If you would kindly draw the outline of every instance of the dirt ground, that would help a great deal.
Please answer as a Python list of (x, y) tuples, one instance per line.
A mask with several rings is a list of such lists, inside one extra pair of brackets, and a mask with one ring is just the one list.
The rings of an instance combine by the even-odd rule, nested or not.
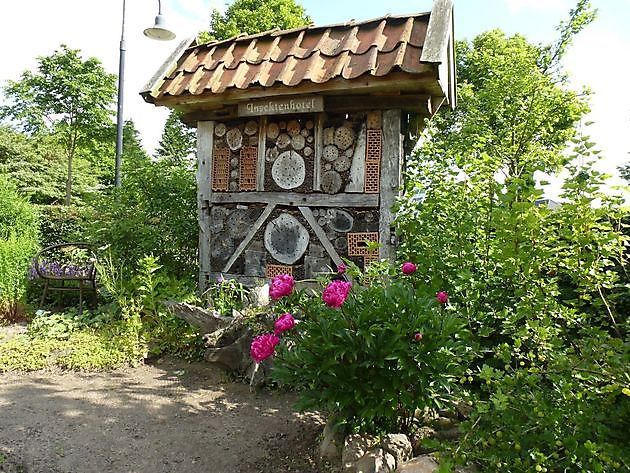
[(316, 414), (297, 414), (292, 410), (295, 395), (276, 391), (251, 392), (246, 384), (230, 382), (222, 371), (205, 363), (188, 363), (173, 359), (163, 359), (151, 364), (107, 372), (87, 373), (65, 372), (0, 373), (0, 471), (40, 473), (177, 472), (236, 473), (320, 473), (315, 461), (315, 444), (323, 426), (323, 419)]

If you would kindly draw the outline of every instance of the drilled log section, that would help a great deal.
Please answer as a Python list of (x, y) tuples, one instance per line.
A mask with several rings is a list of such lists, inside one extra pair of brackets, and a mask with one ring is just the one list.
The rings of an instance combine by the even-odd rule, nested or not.
[(211, 121), (198, 122), (197, 129), (197, 187), (198, 220), (200, 229), (199, 236), (199, 274), (198, 285), (201, 292), (205, 291), (209, 275), (211, 271), (210, 260), (210, 240), (211, 236), (209, 219), (210, 215), (210, 207), (208, 204), (212, 199), (211, 179), (212, 159), (214, 128), (215, 123)]

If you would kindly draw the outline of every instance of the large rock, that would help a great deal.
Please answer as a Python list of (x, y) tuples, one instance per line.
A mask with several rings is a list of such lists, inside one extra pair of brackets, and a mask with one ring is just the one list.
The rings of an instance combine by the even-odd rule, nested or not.
[(344, 434), (343, 429), (334, 429), (335, 423), (334, 419), (330, 419), (326, 424), (322, 436), (322, 440), (319, 446), (319, 456), (320, 460), (327, 461), (334, 465), (336, 465), (340, 463), (342, 459), (342, 453), (344, 445)]
[(384, 450), (395, 458), (397, 465), (408, 460), (413, 456), (412, 445), (408, 437), (404, 434), (388, 434), (381, 437), (381, 445)]
[(253, 335), (251, 329), (247, 328), (242, 332), (238, 338), (230, 343), (223, 346), (213, 347), (207, 348), (203, 358), (207, 361), (216, 364), (227, 370), (241, 374), (245, 374), (247, 370), (252, 363), (251, 357), (249, 355), (249, 349)]
[(396, 467), (396, 462), (394, 456), (380, 448), (369, 451), (358, 460), (355, 464), (355, 469), (356, 473), (389, 473), (394, 471)]
[(343, 471), (353, 473), (356, 471), (355, 466), (357, 461), (367, 453), (374, 445), (378, 444), (378, 440), (375, 436), (354, 434), (349, 436), (345, 439), (342, 457), (342, 467)]
[(432, 473), (437, 471), (439, 467), (438, 463), (436, 463), (434, 459), (427, 455), (423, 455), (412, 459), (399, 465), (396, 470), (397, 473)]
[(423, 441), (427, 439), (431, 439), (435, 438), (437, 434), (436, 430), (431, 427), (426, 426), (422, 426), (415, 430), (411, 438), (413, 454), (418, 455), (430, 452), (422, 446)]

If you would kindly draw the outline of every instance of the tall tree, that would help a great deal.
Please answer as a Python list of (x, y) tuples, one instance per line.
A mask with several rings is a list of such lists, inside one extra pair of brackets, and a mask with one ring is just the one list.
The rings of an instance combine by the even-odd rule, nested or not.
[(180, 119), (180, 114), (175, 110), (172, 109), (165, 123), (162, 136), (156, 153), (157, 157), (161, 158), (173, 164), (178, 165), (185, 163), (190, 163), (190, 159), (186, 159), (195, 151), (195, 130), (183, 123)]
[(70, 206), (72, 193), (73, 175), (73, 161), (79, 148), (91, 140), (103, 138), (103, 132), (111, 122), (113, 112), (111, 107), (114, 102), (116, 89), (115, 75), (108, 74), (96, 58), (82, 59), (79, 50), (70, 49), (64, 44), (51, 55), (38, 58), (37, 72), (24, 71), (19, 81), (9, 81), (3, 92), (12, 102), (0, 108), (0, 117), (16, 120), (26, 131), (33, 134), (45, 132), (54, 134), (62, 146), (67, 162), (65, 204)]
[(309, 24), (311, 20), (302, 6), (294, 0), (235, 0), (228, 8), (224, 15), (214, 8), (211, 17), (210, 32), (200, 34), (200, 39), (205, 42), (213, 40), (224, 40), (242, 33), (253, 34), (277, 28), (282, 29), (291, 29)]

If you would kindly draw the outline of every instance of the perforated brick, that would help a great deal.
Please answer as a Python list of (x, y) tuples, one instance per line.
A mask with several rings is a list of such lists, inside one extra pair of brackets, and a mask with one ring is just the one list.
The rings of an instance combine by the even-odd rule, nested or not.
[(364, 193), (371, 193), (378, 194), (380, 191), (380, 162), (366, 162), (365, 165), (364, 188)]
[(373, 242), (378, 243), (378, 232), (360, 232), (356, 233), (347, 233), (348, 247), (348, 256), (365, 256), (378, 258), (378, 248), (372, 249), (368, 249), (368, 242)]
[(382, 154), (382, 130), (378, 129), (368, 129), (367, 132), (366, 158), (366, 162), (376, 162), (380, 163), (381, 158)]
[(375, 255), (367, 255), (363, 257), (364, 267), (364, 271), (371, 263), (379, 260), (379, 256), (378, 253)]
[(257, 171), (257, 147), (252, 146), (241, 147), (239, 162), (239, 191), (256, 191)]
[(230, 172), (230, 150), (227, 148), (214, 148), (212, 167), (212, 172), (211, 187), (213, 191), (228, 191)]
[(291, 266), (281, 265), (267, 264), (265, 272), (265, 276), (270, 279), (281, 274), (293, 275), (292, 268)]

